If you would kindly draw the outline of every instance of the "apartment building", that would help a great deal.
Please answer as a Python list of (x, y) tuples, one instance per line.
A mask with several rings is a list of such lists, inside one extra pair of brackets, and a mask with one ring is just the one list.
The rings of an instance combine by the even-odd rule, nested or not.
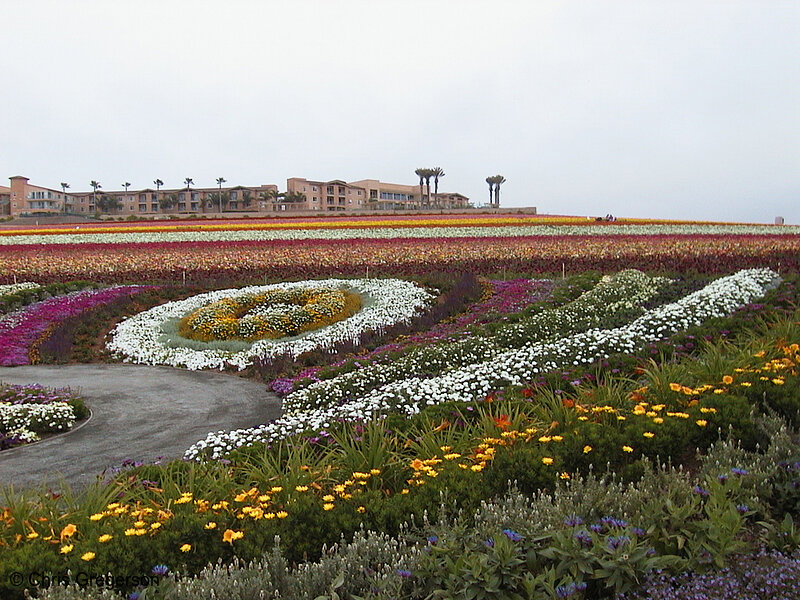
[(10, 211), (11, 216), (27, 214), (55, 214), (64, 213), (92, 215), (97, 213), (116, 216), (194, 213), (199, 214), (212, 214), (222, 212), (268, 213), (274, 211), (273, 204), (278, 194), (278, 185), (216, 187), (148, 188), (134, 191), (129, 189), (113, 190), (98, 189), (86, 192), (67, 192), (68, 187), (60, 190), (30, 184), (25, 176), (10, 177), (11, 185), (9, 189)]
[(287, 197), (295, 199), (285, 210), (297, 209), (319, 211), (386, 210), (416, 210), (430, 208), (452, 209), (469, 207), (469, 198), (459, 193), (445, 193), (433, 194), (432, 202), (428, 202), (427, 189), (424, 187), (421, 195), (419, 185), (410, 185), (389, 183), (374, 179), (367, 179), (350, 182), (346, 182), (342, 180), (316, 181), (295, 177), (287, 180)]
[(161, 187), (132, 190), (128, 187), (108, 191), (100, 186), (90, 191), (71, 192), (66, 184), (61, 190), (31, 184), (25, 176), (10, 177), (10, 188), (0, 187), (0, 214), (21, 215), (66, 213), (90, 216), (98, 214), (118, 217), (193, 214), (247, 213), (252, 214), (309, 212), (346, 212), (370, 210), (404, 210), (469, 208), (469, 198), (457, 193), (438, 193), (429, 201), (425, 187), (420, 194), (420, 186), (388, 183), (373, 179), (366, 179), (347, 183), (342, 180), (317, 181), (296, 177), (287, 179), (286, 193), (279, 193), (277, 185), (267, 184), (258, 186), (206, 187), (187, 186), (176, 188)]

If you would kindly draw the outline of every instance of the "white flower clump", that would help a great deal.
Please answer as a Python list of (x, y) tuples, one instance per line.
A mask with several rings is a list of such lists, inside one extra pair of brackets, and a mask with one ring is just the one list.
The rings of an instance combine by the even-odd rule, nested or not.
[(8, 435), (15, 432), (22, 432), (35, 430), (40, 431), (65, 431), (71, 428), (75, 422), (75, 412), (70, 404), (62, 402), (57, 402), (46, 404), (31, 403), (13, 404), (5, 402), (0, 402), (0, 430), (5, 431)]
[(0, 285), (0, 297), (7, 295), (13, 294), (23, 290), (29, 290), (41, 288), (40, 284), (32, 282), (20, 282), (22, 283)]
[[(214, 291), (158, 306), (121, 322), (113, 331), (107, 348), (129, 362), (153, 365), (167, 365), (196, 370), (209, 368), (222, 369), (229, 366), (241, 370), (252, 364), (255, 357), (268, 359), (283, 355), (297, 356), (308, 351), (328, 348), (345, 341), (358, 341), (365, 330), (379, 330), (400, 322), (407, 322), (433, 300), (433, 295), (411, 282), (394, 279), (355, 279), (351, 280), (330, 279), (326, 280), (296, 282)], [(210, 348), (198, 350), (187, 347), (171, 347), (164, 343), (162, 326), (181, 318), (199, 308), (227, 297), (261, 293), (271, 290), (293, 288), (332, 288), (349, 289), (363, 297), (364, 305), (361, 310), (349, 318), (290, 339), (277, 340), (265, 339), (256, 341), (246, 349), (236, 352)]]
[(536, 224), (527, 225), (419, 227), (314, 228), (176, 231), (59, 234), (39, 234), (4, 236), (0, 235), (0, 245), (37, 244), (126, 243), (213, 241), (218, 242), (288, 240), (299, 240), (394, 239), (398, 237), (423, 239), (449, 237), (468, 237), (473, 238), (494, 237), (596, 235), (600, 236), (619, 235), (692, 235), (703, 234), (726, 235), (752, 234), (757, 235), (800, 234), (800, 226), (782, 226), (778, 229), (773, 225), (654, 224), (650, 225), (626, 224), (602, 225), (558, 225)]
[(212, 433), (188, 449), (185, 456), (188, 460), (207, 457), (215, 459), (236, 448), (258, 442), (270, 442), (308, 431), (319, 431), (340, 420), (364, 420), (398, 411), (413, 416), (425, 406), (450, 401), (466, 402), (484, 397), (492, 391), (510, 384), (523, 384), (536, 374), (564, 366), (586, 364), (619, 352), (631, 352), (645, 344), (661, 340), (679, 331), (713, 318), (727, 315), (738, 307), (761, 297), (767, 289), (777, 283), (779, 276), (769, 269), (749, 269), (717, 280), (676, 302), (653, 309), (627, 325), (610, 330), (594, 329), (547, 343), (539, 343), (503, 353), (489, 361), (479, 362), (431, 379), (413, 378), (389, 384), (341, 405), (302, 412), (293, 412), (256, 428)]

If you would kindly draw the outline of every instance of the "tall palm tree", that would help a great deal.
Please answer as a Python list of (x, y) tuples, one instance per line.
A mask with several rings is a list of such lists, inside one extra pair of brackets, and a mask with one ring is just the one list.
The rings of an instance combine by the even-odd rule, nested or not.
[(434, 173), (433, 169), (427, 168), (422, 170), (425, 181), (427, 192), (427, 197), (428, 199), (427, 204), (429, 208), (431, 205), (432, 199), (430, 189), (430, 179), (433, 177)]
[(63, 212), (66, 213), (67, 206), (66, 189), (70, 188), (70, 184), (66, 182), (61, 182), (60, 185), (62, 188), (62, 193), (64, 194), (63, 207)]
[[(226, 181), (227, 180), (222, 177), (218, 177), (216, 181), (219, 187), (219, 212), (222, 213), (222, 203), (223, 205), (222, 199), (223, 201), (222, 194), (222, 184), (226, 182)], [(190, 181), (192, 180), (188, 180), (186, 181)]]
[(415, 170), (415, 173), (420, 179), (419, 183), (420, 189), (419, 207), (423, 206), (422, 205), (423, 197), (424, 193), (423, 188), (426, 168), (419, 168)]
[[(438, 194), (438, 186), (439, 178), (445, 176), (444, 170), (440, 167), (436, 167), (431, 170), (432, 174), (434, 178), (434, 198), (436, 198)], [(437, 200), (437, 206), (438, 204), (438, 198)]]
[(98, 181), (92, 180), (89, 185), (93, 188), (93, 204), (95, 205), (95, 209), (97, 208), (96, 201), (96, 197), (97, 189), (102, 187), (100, 183)]
[(497, 174), (493, 178), (495, 185), (495, 208), (500, 208), (500, 188), (501, 184), (505, 183), (506, 179), (501, 175)]
[(493, 205), (493, 194), (494, 176), (490, 176), (486, 178), (486, 182), (488, 183), (489, 187), (489, 207), (491, 208)]
[(157, 189), (156, 196), (156, 200), (160, 202), (159, 199), (160, 191), (160, 187), (164, 185), (163, 181), (159, 178), (158, 178), (153, 181), (153, 182)]

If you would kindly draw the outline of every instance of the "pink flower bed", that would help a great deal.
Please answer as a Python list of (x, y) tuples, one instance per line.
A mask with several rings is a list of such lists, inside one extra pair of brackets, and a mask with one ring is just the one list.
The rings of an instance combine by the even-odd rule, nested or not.
[(51, 326), (67, 318), (81, 314), (85, 311), (124, 296), (134, 294), (153, 286), (127, 285), (95, 290), (80, 291), (34, 303), (0, 318), (0, 366), (30, 365), (29, 350), (32, 344)]

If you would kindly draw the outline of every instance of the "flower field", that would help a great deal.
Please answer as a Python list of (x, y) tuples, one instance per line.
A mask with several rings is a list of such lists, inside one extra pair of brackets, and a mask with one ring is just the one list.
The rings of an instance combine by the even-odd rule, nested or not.
[[(755, 580), (773, 598), (792, 598), (800, 581), (800, 411), (800, 286), (797, 233), (791, 228), (723, 225), (630, 223), (599, 224), (516, 217), (463, 219), (432, 217), (383, 222), (378, 219), (221, 223), (115, 224), (84, 230), (15, 230), (0, 246), (0, 277), (12, 297), (35, 292), (12, 279), (44, 285), (80, 278), (110, 286), (24, 298), (0, 319), (9, 365), (33, 361), (63, 320), (93, 316), (106, 347), (97, 358), (193, 369), (221, 369), (246, 377), (259, 377), (283, 397), (282, 417), (235, 432), (215, 431), (189, 448), (183, 461), (131, 466), (80, 493), (0, 494), (0, 596), (22, 599), (22, 587), (7, 584), (14, 573), (45, 573), (69, 585), (41, 590), (41, 598), (409, 598), (689, 598), (681, 590), (717, 589), (720, 598), (743, 598)], [(0, 397), (0, 423), (22, 423), (16, 404)], [(115, 582), (75, 582), (67, 572), (114, 573)], [(115, 297), (125, 297), (119, 313), (90, 312)]]
[(576, 224), (531, 217), (475, 217), (468, 219), (327, 220), (308, 222), (292, 220), (241, 224), (205, 223), (137, 226), (115, 224), (78, 230), (61, 228), (33, 230), (10, 229), (0, 233), (0, 281), (23, 278), (41, 283), (70, 279), (92, 279), (108, 283), (174, 281), (185, 276), (197, 282), (224, 277), (279, 280), (329, 276), (410, 275), (428, 270), (495, 272), (502, 269), (527, 273), (580, 272), (591, 268), (610, 271), (628, 268), (723, 273), (746, 267), (769, 267), (779, 271), (796, 269), (800, 247), (800, 228), (788, 226), (689, 224), (645, 224), (626, 222)]

